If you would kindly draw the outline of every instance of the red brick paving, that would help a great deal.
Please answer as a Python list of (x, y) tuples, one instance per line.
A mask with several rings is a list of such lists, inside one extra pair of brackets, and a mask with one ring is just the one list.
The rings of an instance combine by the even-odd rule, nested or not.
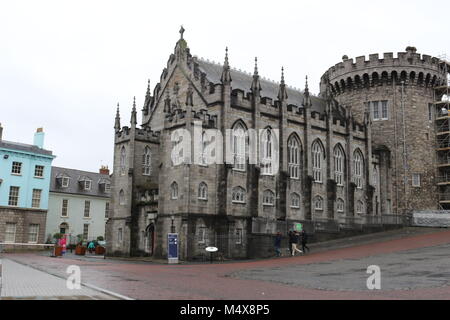
[(73, 264), (79, 265), (82, 270), (82, 281), (137, 299), (193, 299), (197, 300), (208, 299), (264, 300), (341, 299), (450, 299), (450, 286), (445, 287), (408, 290), (384, 291), (334, 291), (311, 289), (272, 282), (231, 278), (229, 274), (239, 270), (276, 267), (297, 264), (307, 264), (344, 259), (354, 259), (371, 256), (440, 245), (450, 243), (450, 231), (443, 231), (434, 233), (411, 236), (405, 238), (315, 253), (303, 256), (255, 261), (217, 264), (173, 265), (160, 265), (108, 260), (85, 261), (65, 258), (58, 259), (30, 254), (11, 254), (6, 257), (40, 268), (63, 275), (67, 266)]

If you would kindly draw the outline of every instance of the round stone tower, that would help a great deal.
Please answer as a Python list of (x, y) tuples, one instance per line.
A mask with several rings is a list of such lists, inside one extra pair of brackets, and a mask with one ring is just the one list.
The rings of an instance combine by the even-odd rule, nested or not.
[(359, 121), (363, 121), (365, 116), (370, 116), (372, 132), (372, 151), (384, 158), (389, 181), (383, 181), (387, 194), (383, 201), (382, 214), (403, 214), (418, 210), (439, 209), (438, 192), (438, 181), (436, 131), (435, 120), (437, 116), (435, 103), (436, 99), (435, 89), (447, 83), (447, 63), (437, 58), (416, 53), (416, 48), (408, 47), (405, 52), (400, 52), (395, 59), (393, 53), (385, 53), (381, 60), (378, 54), (370, 54), (368, 60), (363, 56), (353, 60), (343, 55), (343, 61), (330, 68), (321, 78), (321, 95), (330, 94)]

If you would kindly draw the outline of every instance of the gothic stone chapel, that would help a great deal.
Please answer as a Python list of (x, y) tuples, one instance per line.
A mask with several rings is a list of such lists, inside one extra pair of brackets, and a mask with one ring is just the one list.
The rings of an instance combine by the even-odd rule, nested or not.
[[(107, 254), (111, 256), (144, 256), (167, 257), (167, 233), (179, 233), (179, 259), (189, 260), (204, 257), (206, 246), (216, 246), (223, 257), (233, 259), (269, 256), (273, 254), (273, 237), (279, 231), (285, 235), (299, 222), (316, 241), (399, 226), (411, 209), (438, 209), (435, 145), (431, 142), (435, 128), (429, 125), (429, 107), (436, 99), (436, 88), (442, 85), (446, 76), (440, 60), (415, 53), (415, 48), (410, 47), (395, 59), (392, 53), (384, 53), (384, 60), (373, 54), (367, 62), (364, 57), (356, 58), (356, 63), (346, 57), (322, 76), (320, 96), (310, 95), (307, 82), (304, 90), (300, 91), (285, 84), (283, 70), (279, 84), (259, 76), (256, 58), (253, 74), (230, 68), (227, 49), (223, 65), (200, 59), (190, 53), (182, 27), (181, 34), (153, 92), (148, 85), (142, 112), (142, 124), (138, 128), (136, 102), (132, 107), (130, 126), (121, 126), (118, 106), (116, 116), (111, 211), (106, 227)], [(198, 155), (186, 151), (178, 157), (191, 160), (179, 163), (173, 158), (174, 141), (182, 141), (175, 131), (183, 129), (194, 137), (195, 128), (202, 130), (214, 129), (222, 133), (223, 154), (231, 158), (231, 163), (212, 164), (194, 160)], [(265, 145), (272, 146), (264, 157), (277, 160), (278, 171), (266, 164), (249, 161), (249, 133), (260, 132)], [(192, 139), (191, 144), (200, 143), (200, 147), (211, 141), (201, 134), (199, 139)], [(408, 147), (408, 158), (404, 160), (404, 144)], [(405, 122), (409, 124), (407, 136), (403, 135)], [(404, 169), (404, 161), (409, 161), (408, 170)], [(423, 141), (427, 132), (430, 141)]]

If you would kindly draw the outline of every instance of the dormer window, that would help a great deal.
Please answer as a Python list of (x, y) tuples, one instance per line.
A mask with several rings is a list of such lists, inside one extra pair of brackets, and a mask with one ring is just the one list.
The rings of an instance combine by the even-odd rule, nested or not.
[(88, 177), (84, 176), (86, 177), (81, 177), (79, 180), (79, 184), (81, 188), (82, 189), (86, 191), (87, 191), (91, 190), (92, 184), (92, 180)]
[(105, 193), (109, 193), (111, 189), (111, 184), (109, 180), (101, 178), (98, 183), (101, 190)]
[(62, 188), (68, 188), (69, 186), (70, 178), (67, 174), (63, 173), (59, 173), (56, 177), (56, 179), (57, 185), (61, 187)]

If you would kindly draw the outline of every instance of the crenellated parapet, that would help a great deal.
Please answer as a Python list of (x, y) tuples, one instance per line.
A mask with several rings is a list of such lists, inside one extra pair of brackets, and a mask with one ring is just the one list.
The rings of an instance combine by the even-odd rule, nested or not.
[(176, 109), (166, 114), (165, 119), (165, 129), (176, 126), (180, 126), (186, 124), (186, 121), (201, 121), (204, 128), (217, 128), (218, 122), (217, 115), (210, 115), (206, 109), (202, 109), (198, 111), (190, 109), (191, 114), (188, 117), (188, 110), (182, 109)]
[(405, 52), (399, 52), (396, 57), (391, 53), (384, 53), (383, 58), (380, 58), (379, 54), (371, 54), (367, 60), (364, 55), (353, 59), (344, 56), (343, 61), (330, 68), (321, 78), (321, 95), (325, 93), (328, 83), (333, 94), (338, 95), (344, 92), (354, 90), (394, 83), (395, 84), (414, 85), (428, 87), (433, 87), (441, 85), (445, 82), (446, 76), (444, 61), (438, 58), (423, 54), (416, 53), (416, 48), (412, 47), (408, 47)]
[(160, 136), (160, 132), (151, 130), (149, 127), (141, 128), (137, 128), (133, 129), (127, 126), (125, 126), (115, 133), (115, 140), (116, 144), (119, 143), (132, 140), (141, 141), (159, 143)]

